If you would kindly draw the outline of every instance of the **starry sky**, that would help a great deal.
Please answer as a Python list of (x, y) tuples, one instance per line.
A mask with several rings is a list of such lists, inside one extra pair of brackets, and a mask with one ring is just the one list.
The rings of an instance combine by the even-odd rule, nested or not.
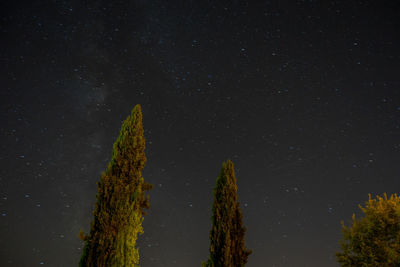
[(142, 104), (148, 160), (143, 177), (155, 187), (150, 193), (151, 207), (144, 220), (144, 233), (138, 241), (142, 267), (197, 266), (208, 257), (212, 191), (223, 161), (230, 158), (235, 164), (241, 205), (247, 230), (246, 246), (254, 250), (246, 266), (338, 266), (334, 257), (341, 235), (340, 220), (348, 222), (359, 205), (371, 195), (400, 192), (400, 35), (399, 4), (394, 1), (237, 1), (163, 1), (159, 0), (105, 1), (54, 0), (21, 2), (4, 0), (1, 4), (0, 81), (0, 266), (77, 266), (83, 245), (77, 236), (80, 230), (88, 230), (95, 201), (96, 185), (111, 156), (112, 145), (119, 133), (121, 124), (135, 104)]

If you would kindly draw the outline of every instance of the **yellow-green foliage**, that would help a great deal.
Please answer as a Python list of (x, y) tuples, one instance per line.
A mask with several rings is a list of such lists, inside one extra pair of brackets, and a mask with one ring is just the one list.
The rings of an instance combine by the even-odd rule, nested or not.
[(369, 194), (369, 200), (365, 203), (365, 207), (359, 206), (365, 216), (361, 219), (357, 219), (353, 213), (352, 224), (349, 228), (342, 223), (342, 228), (344, 240), (340, 242), (343, 251), (336, 254), (338, 262), (343, 266), (375, 266), (383, 267), (400, 266), (400, 198), (396, 194), (388, 198), (385, 193), (383, 197), (378, 196), (373, 200)]
[(142, 175), (142, 171), (146, 163), (145, 150), (145, 142), (142, 121), (142, 115), (140, 105), (136, 105), (132, 111), (130, 116), (123, 122), (119, 136), (113, 146), (113, 151), (112, 158), (105, 172), (102, 173), (100, 181), (98, 183), (97, 202), (93, 213), (94, 219), (91, 224), (90, 233), (86, 236), (81, 233), (80, 236), (85, 242), (83, 253), (79, 265), (83, 267), (119, 267), (123, 266), (128, 267), (138, 266), (139, 260), (139, 253), (136, 246), (136, 242), (138, 235), (143, 233), (142, 223), (144, 212), (144, 208), (149, 208), (148, 196), (145, 195), (145, 191), (150, 190), (152, 186), (144, 181)]
[(215, 188), (214, 189), (214, 201), (212, 210), (213, 214), (212, 219), (212, 228), (210, 232), (210, 256), (207, 262), (202, 263), (202, 266), (211, 267), (241, 267), (246, 264), (251, 251), (246, 249), (244, 243), (244, 238), (246, 229), (243, 225), (242, 220), (242, 214), (238, 200), (237, 191), (237, 186), (233, 163), (229, 159), (227, 162), (223, 163), (220, 175), (217, 179)]

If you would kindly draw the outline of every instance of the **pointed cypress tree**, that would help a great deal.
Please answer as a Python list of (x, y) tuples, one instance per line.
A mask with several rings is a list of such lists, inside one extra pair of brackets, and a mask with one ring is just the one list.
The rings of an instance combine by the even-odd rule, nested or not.
[(139, 260), (138, 248), (136, 246), (136, 242), (138, 235), (143, 233), (142, 222), (144, 213), (144, 208), (149, 208), (149, 197), (145, 195), (145, 191), (150, 190), (153, 186), (143, 181), (142, 172), (146, 162), (144, 130), (143, 129), (141, 107), (137, 104), (133, 109), (130, 116), (123, 122), (119, 136), (113, 146), (112, 158), (105, 172), (102, 173), (100, 181), (98, 183), (97, 202), (93, 213), (94, 219), (91, 224), (90, 233), (85, 236), (81, 231), (80, 236), (85, 242), (82, 256), (80, 261), (79, 266), (84, 267), (111, 267), (124, 266), (128, 267), (138, 266)]
[(244, 243), (244, 238), (246, 229), (243, 225), (242, 220), (242, 214), (238, 200), (236, 179), (234, 169), (234, 164), (229, 160), (223, 163), (222, 168), (214, 189), (214, 201), (212, 211), (212, 228), (210, 232), (210, 255), (208, 261), (202, 264), (203, 266), (210, 267), (242, 267), (246, 264), (251, 251), (246, 249)]

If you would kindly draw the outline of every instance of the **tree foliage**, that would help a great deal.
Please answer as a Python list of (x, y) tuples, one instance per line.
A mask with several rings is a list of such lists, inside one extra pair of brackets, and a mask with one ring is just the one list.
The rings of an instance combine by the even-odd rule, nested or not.
[(223, 163), (222, 168), (214, 189), (214, 201), (212, 211), (212, 228), (210, 232), (210, 255), (208, 261), (203, 263), (202, 266), (213, 267), (241, 267), (245, 265), (251, 252), (245, 248), (244, 240), (246, 229), (243, 225), (242, 220), (242, 214), (238, 200), (236, 178), (234, 170), (234, 164), (229, 160)]
[(336, 254), (338, 262), (343, 266), (378, 266), (383, 267), (400, 266), (400, 196), (392, 195), (389, 199), (385, 193), (383, 197), (378, 196), (373, 200), (369, 194), (369, 200), (365, 203), (365, 207), (359, 206), (365, 216), (360, 219), (356, 219), (354, 213), (352, 219), (352, 224), (349, 228), (342, 223), (342, 230), (344, 239), (341, 243), (341, 247), (343, 251)]
[(94, 219), (91, 224), (90, 234), (84, 235), (81, 231), (80, 236), (85, 242), (82, 256), (80, 261), (79, 266), (84, 267), (95, 267), (138, 266), (139, 260), (138, 248), (136, 246), (136, 242), (138, 235), (143, 233), (142, 223), (145, 208), (149, 208), (149, 200), (144, 191), (150, 190), (153, 186), (144, 181), (142, 175), (142, 171), (146, 163), (144, 130), (143, 129), (141, 108), (140, 105), (136, 105), (127, 119), (123, 122), (119, 136), (113, 146), (112, 158), (105, 172), (102, 173), (100, 181), (98, 183), (97, 202), (93, 213)]

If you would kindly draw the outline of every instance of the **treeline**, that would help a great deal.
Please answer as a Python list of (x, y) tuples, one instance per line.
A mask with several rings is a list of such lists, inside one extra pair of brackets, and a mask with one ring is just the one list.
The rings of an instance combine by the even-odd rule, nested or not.
[[(123, 122), (119, 136), (113, 146), (112, 158), (106, 169), (102, 174), (98, 184), (95, 207), (89, 233), (85, 235), (81, 230), (79, 237), (85, 242), (79, 265), (81, 267), (134, 267), (139, 265), (139, 254), (136, 242), (138, 235), (143, 234), (142, 224), (146, 210), (150, 207), (147, 192), (153, 187), (143, 179), (142, 172), (146, 163), (144, 134), (141, 109), (140, 105), (136, 105), (127, 119)], [(359, 206), (366, 216), (357, 220), (353, 214), (352, 225), (347, 227), (342, 221), (343, 237), (341, 244), (342, 251), (336, 254), (337, 259), (341, 266), (400, 266), (400, 197), (393, 195), (389, 198), (385, 195), (375, 199), (369, 198), (364, 207)], [(208, 259), (200, 264), (204, 267), (244, 267), (252, 251), (245, 247), (245, 236), (246, 228), (243, 224), (240, 204), (238, 200), (236, 179), (233, 162), (228, 160), (223, 163), (213, 192), (214, 200), (212, 208), (209, 255)]]

